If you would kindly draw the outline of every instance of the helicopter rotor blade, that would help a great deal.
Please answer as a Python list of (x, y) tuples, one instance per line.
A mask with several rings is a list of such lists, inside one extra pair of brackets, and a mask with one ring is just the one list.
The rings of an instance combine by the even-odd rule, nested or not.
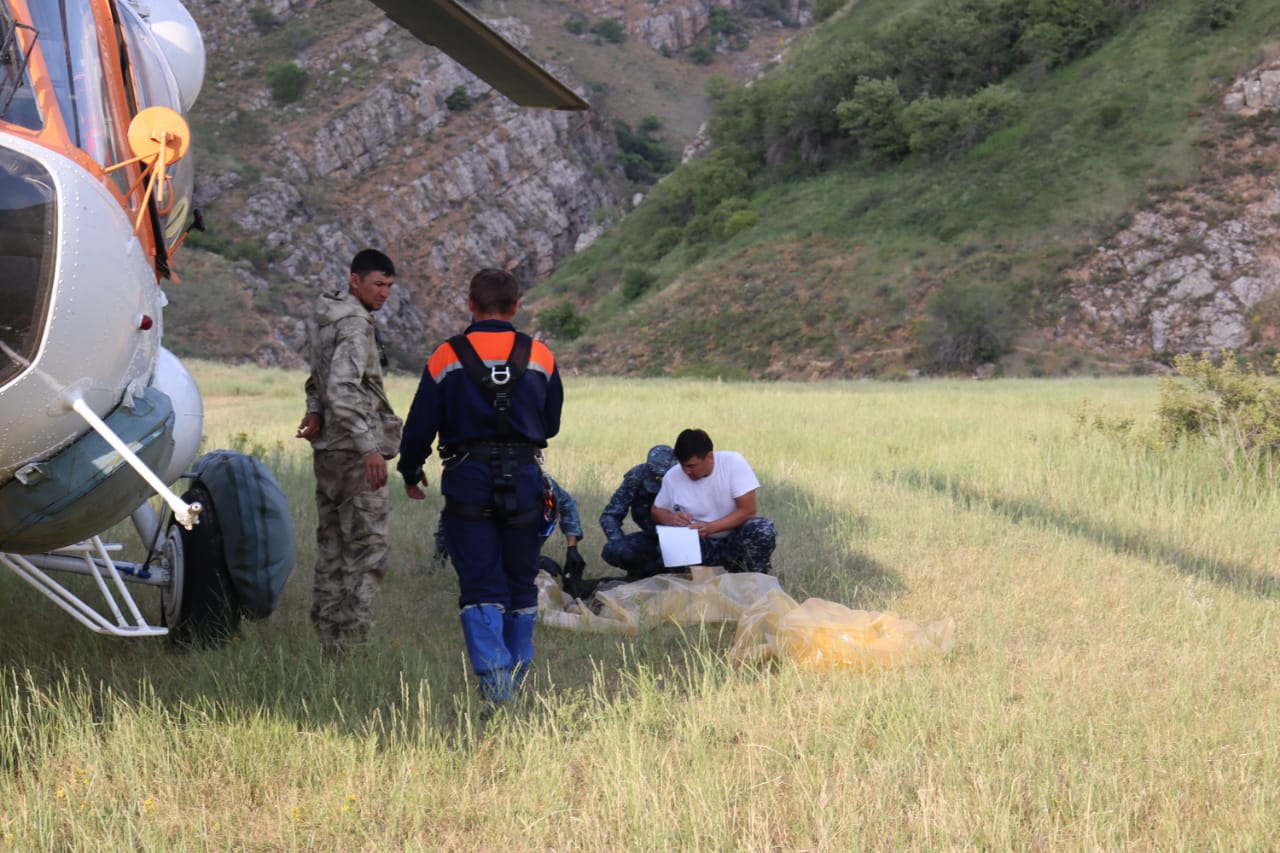
[(423, 42), (437, 47), (518, 105), (566, 110), (584, 110), (590, 107), (585, 101), (469, 11), (453, 0), (371, 0), (392, 20)]

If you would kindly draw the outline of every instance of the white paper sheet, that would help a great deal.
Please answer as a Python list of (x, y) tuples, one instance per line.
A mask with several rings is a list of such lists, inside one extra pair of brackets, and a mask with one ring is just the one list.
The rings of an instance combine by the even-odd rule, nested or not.
[(657, 530), (664, 567), (671, 568), (697, 565), (701, 564), (701, 552), (698, 531), (694, 528), (658, 525)]

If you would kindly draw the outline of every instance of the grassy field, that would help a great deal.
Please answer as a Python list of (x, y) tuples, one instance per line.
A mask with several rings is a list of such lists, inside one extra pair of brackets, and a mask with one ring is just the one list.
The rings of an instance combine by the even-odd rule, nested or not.
[[(475, 850), (1266, 849), (1280, 837), (1280, 689), (1276, 667), (1280, 501), (1271, 482), (1229, 477), (1212, 448), (1140, 448), (1078, 423), (1081, 411), (1150, 422), (1158, 396), (1153, 380), (767, 384), (567, 378), (566, 427), (549, 454), (548, 469), (579, 498), (587, 528), (588, 574), (601, 573), (596, 517), (623, 471), (684, 426), (704, 426), (722, 448), (745, 452), (762, 480), (761, 506), (781, 530), (775, 568), (786, 591), (927, 621), (955, 617), (957, 647), (943, 662), (866, 675), (817, 676), (786, 665), (739, 669), (725, 660), (733, 628), (660, 629), (627, 639), (538, 630), (539, 662), (523, 705), (482, 725), (464, 664), (452, 572), (429, 569), (430, 535), (440, 497), (415, 506), (395, 491), (393, 568), (378, 602), (374, 648), (364, 660), (325, 664), (306, 623), (313, 554), (310, 461), (292, 432), (301, 413), (300, 374), (195, 364), (206, 395), (209, 446), (240, 446), (266, 457), (294, 503), (299, 562), (278, 612), (223, 649), (199, 654), (169, 653), (162, 642), (109, 640), (87, 634), (12, 578), (0, 578), (0, 849)], [(414, 382), (395, 379), (392, 402), (405, 409)]]

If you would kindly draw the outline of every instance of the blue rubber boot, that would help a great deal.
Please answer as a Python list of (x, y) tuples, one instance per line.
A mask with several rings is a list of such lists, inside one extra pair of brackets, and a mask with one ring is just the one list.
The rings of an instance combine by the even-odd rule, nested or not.
[(537, 607), (503, 613), (503, 634), (505, 645), (513, 660), (514, 684), (517, 689), (521, 685), (532, 665), (534, 654), (534, 644), (533, 639), (537, 616)]
[(514, 695), (513, 659), (504, 640), (504, 614), (501, 606), (488, 604), (466, 606), (459, 614), (469, 658), (473, 669), (480, 679), (480, 692), (485, 699), (498, 703), (509, 701)]

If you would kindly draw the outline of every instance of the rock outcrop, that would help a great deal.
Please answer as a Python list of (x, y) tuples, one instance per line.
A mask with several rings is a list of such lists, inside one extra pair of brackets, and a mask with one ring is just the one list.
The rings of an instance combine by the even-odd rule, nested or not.
[[(261, 115), (262, 135), (233, 156), (214, 157), (212, 166), (201, 164), (196, 203), (242, 240), (258, 241), (274, 279), (285, 278), (275, 338), (258, 361), (302, 366), (297, 323), (317, 291), (342, 285), (351, 256), (366, 245), (384, 249), (397, 262), (399, 284), (381, 316), (393, 349), (418, 357), (428, 343), (454, 332), (465, 319), (465, 285), (472, 272), (485, 265), (511, 269), (529, 287), (550, 272), (591, 226), (593, 211), (620, 203), (616, 145), (610, 126), (597, 114), (521, 109), (435, 49), (420, 44), (367, 3), (344, 0), (300, 3), (277, 0), (266, 5), (276, 27), (294, 26), (308, 34), (337, 25), (335, 36), (314, 39), (293, 58), (307, 73), (308, 87), (298, 104), (275, 106), (266, 77), (245, 66), (242, 57), (258, 36), (252, 16), (263, 19), (261, 0), (198, 0), (191, 8), (202, 26), (213, 65), (233, 71), (207, 81), (196, 109), (224, 127)], [(491, 23), (522, 48), (531, 38), (524, 24), (508, 19)], [(219, 164), (243, 158), (250, 162), (219, 168)], [(568, 68), (551, 69), (571, 83)]]
[(1217, 153), (1204, 181), (1164, 195), (1094, 253), (1088, 261), (1070, 272), (1070, 294), (1078, 314), (1058, 327), (1059, 337), (1076, 339), (1085, 349), (1137, 357), (1160, 357), (1175, 353), (1247, 348), (1264, 342), (1263, 309), (1280, 294), (1280, 179), (1280, 143), (1269, 133), (1256, 134), (1253, 130), (1280, 106), (1280, 62), (1271, 62), (1235, 82), (1223, 97), (1223, 109), (1235, 115), (1233, 136), (1216, 143)]

